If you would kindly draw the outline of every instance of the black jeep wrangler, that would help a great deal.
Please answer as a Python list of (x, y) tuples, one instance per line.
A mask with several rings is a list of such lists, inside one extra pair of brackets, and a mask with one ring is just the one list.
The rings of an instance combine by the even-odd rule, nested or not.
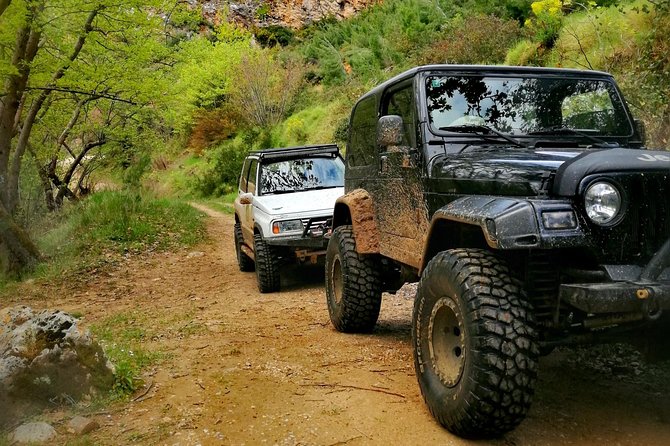
[(339, 332), (372, 331), (378, 317), (382, 292), (394, 292), (404, 283), (420, 279), (413, 312), (412, 334), (415, 368), (421, 391), (432, 414), (444, 427), (463, 437), (496, 436), (513, 429), (523, 420), (531, 404), (540, 355), (559, 345), (618, 340), (670, 326), (663, 311), (670, 308), (670, 153), (645, 150), (643, 127), (634, 121), (612, 76), (603, 72), (535, 68), (437, 65), (417, 67), (397, 76), (362, 96), (352, 111), (346, 155), (345, 194), (336, 201), (326, 260), (326, 297), (331, 321)]

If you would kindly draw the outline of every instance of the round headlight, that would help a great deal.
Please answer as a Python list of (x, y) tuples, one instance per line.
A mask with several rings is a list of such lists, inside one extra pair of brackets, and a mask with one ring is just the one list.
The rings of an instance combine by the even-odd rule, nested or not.
[(587, 216), (595, 223), (601, 225), (605, 225), (612, 222), (617, 216), (621, 208), (621, 194), (612, 184), (605, 182), (595, 182), (587, 188), (584, 198)]

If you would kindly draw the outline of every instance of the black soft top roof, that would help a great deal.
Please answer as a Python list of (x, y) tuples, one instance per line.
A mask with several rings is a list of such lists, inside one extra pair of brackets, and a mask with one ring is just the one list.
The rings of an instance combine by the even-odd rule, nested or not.
[(380, 94), (390, 86), (404, 80), (409, 79), (422, 72), (449, 72), (461, 74), (503, 75), (512, 75), (516, 74), (525, 75), (542, 75), (553, 76), (607, 78), (613, 79), (612, 75), (606, 72), (591, 70), (586, 70), (563, 68), (529, 67), (494, 65), (459, 65), (438, 64), (430, 65), (418, 66), (401, 73), (377, 86), (359, 98), (359, 101), (369, 96)]
[(311, 145), (279, 148), (275, 148), (253, 151), (248, 154), (251, 156), (256, 156), (260, 159), (268, 159), (291, 158), (316, 155), (330, 155), (339, 154), (339, 147), (335, 144), (319, 144), (315, 145)]

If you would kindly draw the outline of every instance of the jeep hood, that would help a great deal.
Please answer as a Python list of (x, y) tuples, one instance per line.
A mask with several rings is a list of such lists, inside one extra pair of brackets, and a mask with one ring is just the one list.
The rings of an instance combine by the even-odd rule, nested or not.
[(670, 153), (663, 151), (642, 150), (636, 149), (615, 148), (586, 152), (562, 164), (557, 170), (552, 192), (560, 196), (572, 196), (578, 193), (578, 187), (583, 178), (589, 175), (596, 174), (635, 172), (661, 172), (670, 175)]
[(344, 193), (344, 187), (336, 187), (327, 189), (306, 191), (281, 194), (272, 194), (260, 196), (254, 198), (254, 206), (269, 215), (308, 214), (311, 216), (314, 214), (327, 214), (333, 212), (336, 199)]
[(497, 147), (495, 151), (479, 150), (457, 154), (439, 155), (431, 165), (431, 179), (436, 186), (436, 191), (452, 194), (477, 194), (523, 196), (533, 196), (539, 193), (551, 174), (555, 173), (551, 193), (560, 196), (569, 197), (577, 194), (579, 185), (584, 177), (594, 174), (633, 172), (657, 172), (670, 173), (670, 152), (623, 148), (576, 150), (560, 150), (545, 148), (530, 150)]
[(580, 155), (584, 151), (570, 150), (559, 150), (546, 148), (531, 150), (515, 148), (503, 148), (499, 146), (492, 150), (477, 150), (456, 154), (439, 155), (430, 167), (430, 176), (437, 192), (452, 194), (471, 194), (529, 196), (537, 195), (551, 173), (556, 172), (563, 163)]

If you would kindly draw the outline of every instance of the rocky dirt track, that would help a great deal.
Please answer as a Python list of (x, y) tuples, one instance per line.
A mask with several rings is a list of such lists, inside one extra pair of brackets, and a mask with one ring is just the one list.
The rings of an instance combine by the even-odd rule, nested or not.
[[(384, 296), (380, 319), (375, 332), (369, 335), (348, 335), (336, 332), (329, 322), (323, 288), (323, 271), (317, 267), (293, 269), (282, 275), (284, 290), (262, 296), (257, 290), (255, 274), (238, 271), (233, 245), (233, 217), (207, 210), (210, 241), (189, 252), (162, 254), (127, 261), (123, 265), (57, 292), (37, 285), (17, 303), (83, 313), (83, 326), (120, 314), (148, 331), (145, 350), (163, 352), (166, 358), (144, 375), (145, 385), (130, 402), (93, 413), (102, 427), (90, 435), (93, 444), (240, 445), (348, 445), (471, 444), (448, 433), (435, 423), (422, 400), (413, 370), (410, 337), (412, 297), (408, 291)], [(670, 445), (670, 365), (647, 365), (621, 346), (607, 349), (560, 350), (542, 359), (534, 404), (526, 421), (515, 431), (500, 439), (475, 443), (499, 445), (547, 445), (592, 444), (615, 445)], [(69, 440), (63, 427), (68, 413), (50, 414), (62, 445)]]

